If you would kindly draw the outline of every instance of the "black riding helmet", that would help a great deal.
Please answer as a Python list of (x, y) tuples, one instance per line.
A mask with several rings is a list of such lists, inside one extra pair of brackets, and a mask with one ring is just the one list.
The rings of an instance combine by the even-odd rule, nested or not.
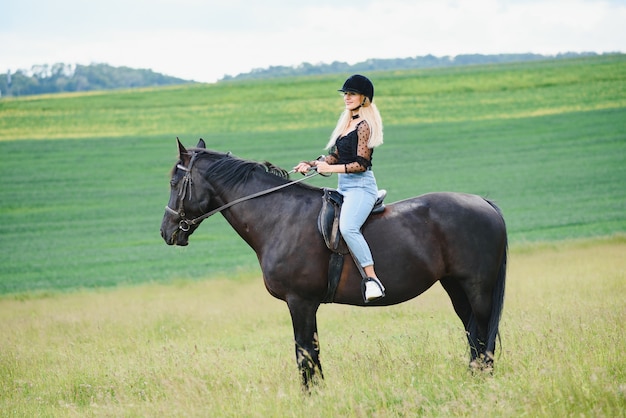
[(342, 88), (337, 91), (344, 92), (353, 92), (364, 95), (369, 98), (370, 104), (373, 100), (374, 94), (374, 87), (371, 81), (366, 77), (362, 75), (356, 74), (349, 77), (344, 83)]

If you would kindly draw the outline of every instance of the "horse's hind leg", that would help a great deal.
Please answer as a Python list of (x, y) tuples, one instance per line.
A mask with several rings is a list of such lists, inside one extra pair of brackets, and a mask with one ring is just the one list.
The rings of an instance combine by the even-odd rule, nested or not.
[(441, 284), (448, 294), (452, 302), (455, 311), (461, 320), (465, 329), (470, 349), (470, 367), (475, 368), (491, 368), (493, 363), (493, 356), (486, 346), (488, 322), (490, 309), (485, 309), (483, 302), (483, 308), (476, 309), (479, 304), (474, 301), (474, 310), (466, 291), (457, 278), (447, 277), (440, 280)]
[(295, 350), (297, 363), (302, 376), (302, 383), (307, 389), (311, 381), (318, 375), (323, 378), (322, 368), (319, 358), (319, 354), (320, 350), (317, 332), (316, 315), (319, 303), (312, 302), (295, 297), (287, 298), (287, 303), (291, 314), (295, 340)]

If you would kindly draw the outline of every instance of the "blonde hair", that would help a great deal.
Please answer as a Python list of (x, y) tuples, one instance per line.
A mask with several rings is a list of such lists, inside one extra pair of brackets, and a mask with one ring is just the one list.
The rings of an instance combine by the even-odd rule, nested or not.
[[(359, 109), (359, 119), (367, 121), (370, 129), (370, 135), (368, 143), (368, 148), (375, 148), (383, 143), (383, 126), (382, 119), (376, 105), (366, 98), (364, 103)], [(334, 146), (336, 141), (341, 135), (352, 119), (352, 114), (350, 110), (345, 109), (340, 116), (336, 126), (329, 139), (326, 149), (330, 149)]]

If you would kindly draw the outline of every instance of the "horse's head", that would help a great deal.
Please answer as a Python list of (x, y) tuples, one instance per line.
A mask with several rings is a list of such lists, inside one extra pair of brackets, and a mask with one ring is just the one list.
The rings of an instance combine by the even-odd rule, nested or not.
[(268, 162), (260, 163), (234, 157), (230, 154), (207, 150), (204, 142), (201, 138), (196, 148), (188, 150), (178, 141), (179, 159), (173, 169), (170, 183), (171, 193), (161, 226), (161, 234), (168, 245), (188, 245), (189, 236), (197, 229), (201, 221), (236, 204), (286, 187), (295, 182), (287, 182), (288, 172)]
[[(161, 225), (161, 235), (168, 245), (175, 245), (186, 246), (190, 235), (196, 230), (200, 222), (194, 222), (195, 219), (206, 213), (210, 197), (206, 194), (201, 195), (195, 191), (202, 188), (202, 183), (205, 181), (198, 171), (193, 169), (198, 155), (197, 151), (187, 151), (177, 138), (179, 153), (179, 159), (172, 171), (170, 183), (170, 196)], [(205, 142), (201, 138), (198, 143), (197, 148), (206, 149)]]

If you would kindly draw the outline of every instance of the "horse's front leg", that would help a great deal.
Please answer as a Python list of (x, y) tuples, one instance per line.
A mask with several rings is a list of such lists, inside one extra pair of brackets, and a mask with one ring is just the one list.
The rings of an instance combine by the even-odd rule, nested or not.
[(316, 313), (319, 306), (319, 302), (314, 302), (295, 296), (287, 298), (287, 302), (290, 312), (294, 331), (296, 359), (300, 371), (302, 376), (302, 382), (305, 388), (308, 388), (310, 384), (316, 376), (323, 378), (322, 368), (319, 358), (320, 349), (317, 332)]

